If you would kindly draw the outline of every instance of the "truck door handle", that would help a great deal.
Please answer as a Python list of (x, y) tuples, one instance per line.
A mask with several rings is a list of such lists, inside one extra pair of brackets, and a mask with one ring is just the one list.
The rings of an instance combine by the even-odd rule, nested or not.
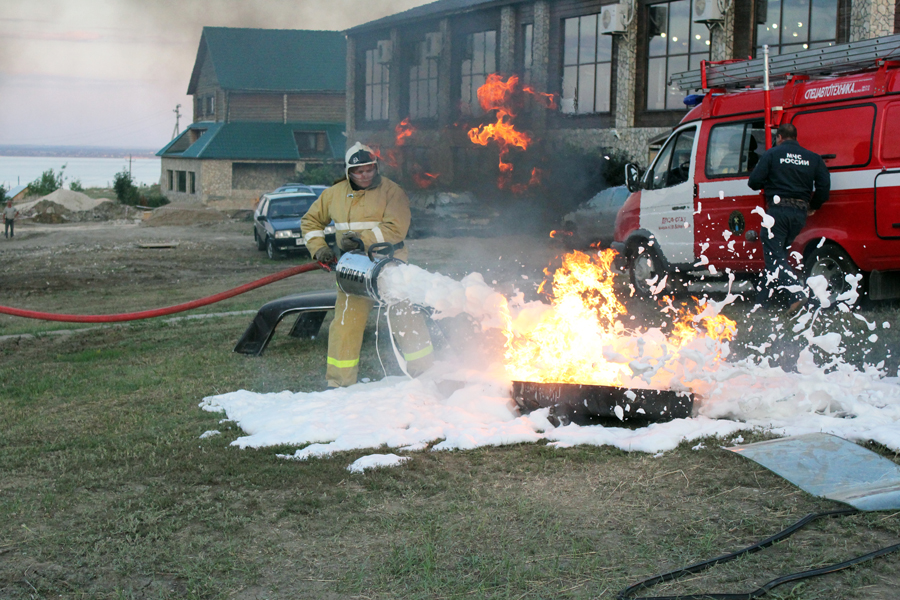
[(892, 226), (892, 228), (896, 229), (900, 229), (900, 223), (893, 223)]
[(672, 209), (674, 211), (681, 210), (685, 210), (689, 207), (685, 205), (682, 206), (673, 206)]
[(824, 160), (836, 159), (836, 154), (824, 154), (820, 157)]

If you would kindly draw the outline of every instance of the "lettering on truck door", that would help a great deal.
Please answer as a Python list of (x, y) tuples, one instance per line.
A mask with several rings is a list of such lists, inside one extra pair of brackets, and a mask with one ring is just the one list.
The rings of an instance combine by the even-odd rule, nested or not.
[(691, 264), (695, 263), (694, 246), (694, 194), (693, 189), (695, 156), (697, 143), (697, 124), (691, 124), (675, 132), (669, 139), (646, 174), (641, 199), (640, 227), (654, 234), (659, 243), (661, 252), (670, 264)]

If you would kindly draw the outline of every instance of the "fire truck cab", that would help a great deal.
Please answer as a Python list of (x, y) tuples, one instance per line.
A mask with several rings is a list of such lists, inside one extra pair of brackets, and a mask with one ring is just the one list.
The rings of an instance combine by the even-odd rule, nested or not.
[[(669, 286), (689, 275), (755, 274), (764, 272), (761, 236), (768, 234), (763, 228), (765, 197), (747, 186), (747, 179), (767, 146), (763, 90), (726, 91), (712, 88), (676, 127), (640, 180), (635, 167), (626, 168), (632, 193), (617, 215), (614, 246), (623, 257), (637, 294), (648, 296)], [(770, 90), (773, 129), (783, 122), (796, 125), (800, 145), (821, 155), (831, 174), (830, 199), (810, 217), (789, 251), (796, 265), (803, 268), (805, 276), (825, 275), (835, 296), (850, 286), (847, 275), (864, 274), (860, 294), (866, 287), (872, 299), (900, 298), (900, 63), (881, 61), (876, 68), (853, 74), (814, 79), (806, 75), (792, 75), (783, 86)]]

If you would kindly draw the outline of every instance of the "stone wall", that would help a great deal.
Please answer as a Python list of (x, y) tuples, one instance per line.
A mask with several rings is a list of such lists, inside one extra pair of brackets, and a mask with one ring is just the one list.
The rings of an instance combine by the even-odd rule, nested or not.
[(850, 41), (858, 41), (893, 34), (894, 30), (895, 0), (851, 0)]
[(551, 152), (571, 146), (587, 150), (599, 150), (623, 152), (633, 162), (644, 168), (649, 165), (649, 141), (670, 131), (668, 127), (643, 127), (645, 128), (609, 129), (583, 129), (549, 130), (546, 135), (547, 150)]

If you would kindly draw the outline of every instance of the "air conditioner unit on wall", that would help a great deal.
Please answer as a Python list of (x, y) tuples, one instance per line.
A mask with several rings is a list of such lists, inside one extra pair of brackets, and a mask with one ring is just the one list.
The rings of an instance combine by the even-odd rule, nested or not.
[(431, 32), (426, 34), (425, 41), (425, 58), (435, 58), (440, 56), (442, 52), (443, 40), (443, 36), (441, 32)]
[(600, 33), (605, 34), (618, 34), (625, 33), (625, 28), (624, 19), (626, 8), (623, 4), (613, 4), (602, 7), (600, 18)]
[(380, 64), (386, 64), (391, 62), (393, 54), (392, 49), (392, 44), (391, 40), (379, 40), (377, 43), (376, 62)]
[(693, 21), (697, 23), (706, 23), (724, 21), (724, 16), (720, 8), (720, 3), (716, 0), (694, 0), (693, 13)]

